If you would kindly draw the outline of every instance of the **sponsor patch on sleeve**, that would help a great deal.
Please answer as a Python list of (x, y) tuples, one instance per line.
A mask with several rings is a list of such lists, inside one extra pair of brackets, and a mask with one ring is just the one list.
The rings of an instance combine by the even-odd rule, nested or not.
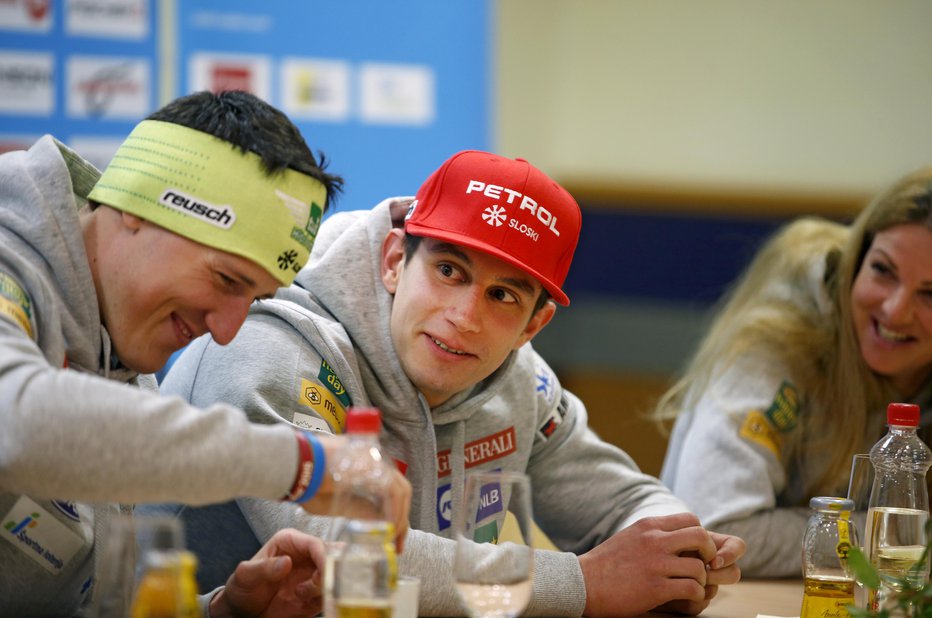
[(556, 387), (556, 378), (548, 366), (541, 361), (537, 361), (535, 369), (536, 376), (535, 385), (535, 391), (538, 395), (543, 396), (548, 403), (553, 403)]
[(322, 360), (318, 375), (318, 379), (331, 391), (345, 408), (351, 407), (351, 400), (346, 391), (341, 381), (335, 373), (333, 369), (327, 362)]
[(799, 399), (797, 390), (791, 383), (784, 381), (779, 388), (772, 403), (766, 412), (767, 417), (773, 426), (779, 431), (783, 433), (788, 432), (795, 428), (798, 422)]
[(568, 407), (568, 402), (565, 394), (563, 394), (556, 408), (552, 410), (538, 429), (539, 434), (544, 440), (548, 440), (554, 433), (565, 417)]
[(764, 414), (758, 410), (751, 410), (747, 415), (740, 429), (739, 434), (742, 438), (758, 444), (771, 451), (779, 457), (782, 444), (782, 440), (779, 434)]
[[(325, 421), (332, 433), (343, 434), (345, 427), (346, 409), (338, 398), (328, 388), (316, 382), (302, 378), (298, 400), (300, 404), (309, 407), (321, 418)], [(309, 429), (320, 429), (322, 427), (308, 426)], [(295, 414), (297, 424), (297, 417), (310, 415)]]
[(32, 323), (33, 308), (30, 298), (14, 278), (0, 271), (0, 316), (5, 316), (21, 327), (30, 338), (34, 338)]

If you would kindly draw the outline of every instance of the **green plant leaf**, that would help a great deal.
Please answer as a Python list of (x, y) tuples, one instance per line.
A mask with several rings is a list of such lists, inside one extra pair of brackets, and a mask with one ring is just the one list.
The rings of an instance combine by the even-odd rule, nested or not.
[(880, 587), (881, 583), (880, 577), (874, 567), (869, 562), (859, 548), (855, 547), (850, 547), (847, 558), (848, 564), (855, 576), (858, 582), (867, 587), (872, 589), (876, 589)]

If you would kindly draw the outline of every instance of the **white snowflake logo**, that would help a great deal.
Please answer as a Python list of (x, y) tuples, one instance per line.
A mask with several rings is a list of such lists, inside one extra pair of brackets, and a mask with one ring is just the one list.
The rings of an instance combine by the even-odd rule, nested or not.
[(491, 226), (499, 227), (499, 226), (503, 225), (506, 219), (505, 209), (496, 204), (485, 209), (481, 217)]

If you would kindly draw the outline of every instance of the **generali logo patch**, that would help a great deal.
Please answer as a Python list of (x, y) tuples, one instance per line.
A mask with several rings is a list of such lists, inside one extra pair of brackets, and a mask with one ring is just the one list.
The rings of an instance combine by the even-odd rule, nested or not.
[[(516, 451), (514, 426), (511, 426), (504, 430), (468, 443), (464, 447), (465, 465), (466, 469), (504, 457)], [(448, 449), (437, 453), (438, 479), (450, 474), (450, 457), (451, 451)]]

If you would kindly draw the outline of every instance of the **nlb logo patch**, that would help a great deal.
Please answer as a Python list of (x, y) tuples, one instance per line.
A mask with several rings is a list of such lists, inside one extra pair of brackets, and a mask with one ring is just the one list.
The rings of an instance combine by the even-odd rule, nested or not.
[(482, 214), (483, 221), (492, 226), (499, 227), (507, 222), (508, 226), (527, 236), (536, 242), (540, 236), (540, 229), (546, 230), (556, 236), (561, 236), (557, 227), (558, 219), (548, 209), (529, 196), (515, 190), (499, 185), (487, 184), (478, 180), (470, 180), (465, 192), (467, 195), (476, 192), (487, 197), (497, 200), (503, 200), (505, 204), (516, 205), (518, 211), (526, 211), (541, 224), (543, 228), (538, 228), (513, 218), (508, 218), (506, 207), (499, 204), (495, 204), (485, 209)]
[(9, 512), (3, 515), (0, 536), (49, 572), (57, 575), (83, 545), (82, 538), (32, 500), (26, 496), (21, 496)]
[(477, 523), (483, 521), (489, 517), (503, 511), (502, 496), (501, 488), (499, 483), (490, 483), (483, 486), (480, 493), (478, 508), (476, 519)]
[(210, 224), (223, 229), (229, 229), (237, 219), (235, 213), (229, 205), (217, 206), (201, 201), (176, 189), (167, 189), (160, 198), (161, 204)]

